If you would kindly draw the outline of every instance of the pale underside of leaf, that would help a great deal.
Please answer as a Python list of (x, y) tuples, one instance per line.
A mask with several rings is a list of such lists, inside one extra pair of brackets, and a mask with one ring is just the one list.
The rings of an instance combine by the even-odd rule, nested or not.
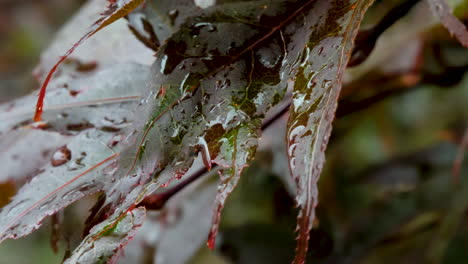
[(18, 128), (18, 129), (0, 137), (0, 161), (1, 165), (0, 182), (13, 181), (17, 183), (22, 183), (26, 180), (28, 176), (34, 175), (37, 170), (50, 160), (51, 156), (55, 150), (64, 145), (70, 140), (70, 136), (65, 136), (58, 133), (38, 130), (33, 130), (26, 128)]
[(364, 13), (373, 0), (339, 1), (319, 0), (314, 2), (313, 15), (304, 20), (307, 26), (313, 28), (310, 40), (303, 53), (303, 59), (300, 63), (300, 69), (296, 72), (292, 104), (287, 131), (287, 137), (289, 164), (291, 173), (296, 183), (297, 191), (296, 201), (300, 209), (298, 220), (298, 240), (296, 256), (294, 263), (304, 263), (308, 247), (309, 232), (314, 223), (318, 192), (317, 184), (325, 159), (325, 151), (331, 131), (331, 127), (341, 86), (342, 75), (347, 63), (354, 40)]
[[(0, 213), (0, 241), (10, 238), (18, 238), (28, 234), (40, 227), (42, 219), (52, 214), (87, 195), (95, 193), (103, 187), (105, 182), (110, 181), (109, 174), (104, 172), (96, 168), (108, 163), (117, 156), (105, 143), (113, 137), (99, 131), (89, 131), (76, 137), (65, 146), (71, 152), (71, 159), (67, 162), (59, 166), (55, 166), (50, 163), (43, 167), (42, 171), (37, 175), (28, 183), (24, 185), (13, 199), (11, 203), (4, 207)], [(108, 157), (104, 159), (101, 157)]]
[(38, 122), (42, 120), (42, 116), (44, 105), (44, 99), (46, 95), (47, 87), (53, 75), (58, 68), (60, 64), (66, 60), (74, 51), (78, 47), (86, 40), (99, 31), (121, 18), (125, 16), (140, 5), (144, 0), (119, 0), (114, 3), (110, 5), (107, 11), (103, 13), (101, 18), (93, 24), (92, 29), (79, 39), (57, 62), (51, 69), (48, 73), (42, 85), (38, 96), (34, 118), (34, 122)]
[[(28, 148), (36, 146), (41, 147), (40, 142), (25, 145), (26, 136), (30, 134), (35, 135), (43, 135), (42, 139), (59, 137), (62, 147), (53, 149), (50, 158), (40, 165), (41, 171), (33, 173), (34, 178), (22, 187), (9, 205), (2, 209), (0, 213), (0, 241), (9, 238), (18, 238), (28, 234), (39, 227), (46, 216), (51, 215), (75, 201), (99, 191), (107, 184), (112, 184), (112, 175), (116, 169), (116, 163), (110, 162), (117, 158), (122, 148), (126, 129), (131, 123), (133, 116), (132, 110), (136, 105), (136, 101), (107, 100), (114, 96), (140, 95), (148, 74), (148, 67), (134, 64), (122, 64), (96, 73), (92, 77), (79, 80), (75, 83), (71, 83), (69, 88), (88, 87), (87, 91), (74, 96), (70, 95), (68, 90), (64, 88), (56, 88), (48, 99), (52, 105), (58, 103), (61, 107), (43, 113), (49, 118), (49, 131), (37, 131), (30, 128), (14, 128), (28, 118), (26, 113), (15, 114), (15, 107), (9, 112), (4, 112), (0, 117), (4, 118), (2, 129), (5, 134), (0, 140), (13, 140), (18, 141), (14, 147)], [(57, 161), (56, 155), (60, 158), (60, 151), (63, 147), (69, 151), (69, 160)], [(32, 102), (35, 98), (31, 95), (17, 100), (21, 102)], [(28, 130), (32, 131), (28, 133), (20, 133), (21, 137), (17, 139), (11, 137), (19, 132)], [(94, 104), (85, 107), (83, 104), (90, 104), (89, 98), (95, 98)], [(51, 84), (60, 84), (60, 80), (54, 79)], [(69, 107), (78, 102), (81, 107)], [(30, 140), (42, 140), (38, 137)], [(2, 158), (1, 163), (8, 162)], [(24, 177), (29, 175), (18, 175), (18, 177)], [(34, 151), (44, 151), (38, 148)]]

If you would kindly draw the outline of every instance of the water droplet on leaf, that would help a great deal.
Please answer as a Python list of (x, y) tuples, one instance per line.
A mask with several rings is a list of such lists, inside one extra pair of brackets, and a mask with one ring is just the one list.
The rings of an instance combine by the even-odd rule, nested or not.
[(71, 159), (71, 152), (66, 146), (62, 146), (64, 147), (59, 148), (53, 155), (51, 159), (51, 165), (55, 167), (63, 165)]

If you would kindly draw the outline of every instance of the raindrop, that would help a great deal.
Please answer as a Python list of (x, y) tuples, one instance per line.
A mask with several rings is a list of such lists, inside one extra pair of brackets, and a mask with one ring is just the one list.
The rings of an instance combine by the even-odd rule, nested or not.
[(86, 152), (81, 152), (79, 157), (72, 162), (69, 163), (67, 169), (71, 171), (81, 169), (79, 168), (85, 167), (85, 164), (82, 163), (83, 160), (86, 156), (87, 155)]
[(324, 79), (326, 80), (323, 80), (322, 84), (322, 88), (324, 89), (328, 89), (330, 86), (332, 81), (330, 80)]
[[(107, 166), (102, 170), (103, 174), (108, 175), (114, 175), (118, 168), (118, 162), (115, 160)], [(115, 182), (115, 177), (114, 180)]]
[(318, 55), (321, 55), (323, 53), (324, 47), (322, 47), (324, 46), (320, 47), (318, 51)]
[(180, 12), (176, 9), (174, 9), (168, 12), (168, 17), (169, 15), (171, 25), (174, 25), (175, 23), (175, 21), (179, 13)]
[(214, 32), (218, 29), (212, 24), (207, 22), (201, 22), (196, 24), (195, 23), (194, 27), (197, 28), (207, 27), (207, 31), (210, 32)]
[(114, 147), (123, 140), (123, 135), (116, 135), (112, 137), (107, 144), (107, 146), (111, 148)]
[(56, 167), (64, 164), (70, 160), (71, 158), (71, 151), (65, 146), (63, 146), (57, 150), (53, 155), (51, 161), (52, 166)]

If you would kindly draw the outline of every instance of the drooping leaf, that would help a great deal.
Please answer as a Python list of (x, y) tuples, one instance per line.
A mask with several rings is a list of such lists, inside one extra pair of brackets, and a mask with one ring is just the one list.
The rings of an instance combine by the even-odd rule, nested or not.
[[(86, 241), (86, 244), (91, 244), (91, 247), (79, 247), (73, 252), (71, 257), (67, 259), (64, 263), (74, 264), (75, 263), (115, 263), (123, 247), (130, 242), (130, 240), (134, 237), (137, 230), (142, 226), (146, 216), (146, 211), (144, 207), (139, 207), (126, 213), (126, 215), (111, 229), (97, 240), (91, 241)], [(96, 226), (96, 228), (102, 228), (102, 226)]]
[[(87, 91), (72, 96), (66, 88), (57, 88), (50, 95), (51, 109), (43, 113), (49, 118), (49, 130), (67, 134), (66, 144), (59, 148), (55, 149), (50, 159), (30, 182), (23, 186), (10, 204), (5, 207), (0, 213), (0, 241), (9, 238), (17, 238), (28, 234), (39, 227), (45, 217), (52, 214), (87, 195), (95, 193), (101, 190), (105, 184), (112, 184), (112, 175), (115, 169), (115, 164), (105, 167), (118, 156), (123, 144), (119, 144), (125, 137), (120, 130), (131, 124), (133, 117), (132, 110), (136, 104), (135, 100), (122, 100), (118, 98), (127, 98), (129, 94), (138, 95), (143, 87), (148, 74), (148, 67), (132, 64), (122, 64), (98, 73), (94, 76), (70, 84), (70, 88), (89, 87)], [(10, 127), (14, 127), (17, 122), (21, 123), (22, 118), (27, 119), (27, 113), (18, 108), (17, 112), (8, 112), (3, 115), (6, 121), (12, 120)], [(31, 101), (34, 97), (28, 96), (19, 101)], [(2, 136), (7, 139), (14, 131)], [(54, 109), (54, 100), (59, 102)], [(98, 99), (89, 101), (89, 97)]]
[(208, 239), (208, 246), (213, 250), (215, 246), (215, 241), (218, 230), (222, 209), (224, 206), (227, 196), (233, 191), (237, 184), (243, 170), (250, 162), (254, 158), (257, 145), (257, 133), (255, 124), (248, 124), (238, 128), (228, 134), (223, 141), (221, 145), (221, 155), (215, 158), (215, 162), (223, 167), (219, 172), (221, 178), (221, 182), (215, 202), (212, 225)]
[(36, 109), (34, 117), (34, 121), (38, 122), (42, 120), (42, 115), (44, 104), (44, 99), (46, 94), (46, 90), (48, 85), (59, 65), (63, 62), (73, 53), (75, 49), (79, 46), (86, 40), (99, 31), (121, 18), (125, 16), (141, 4), (145, 0), (118, 0), (116, 1), (111, 1), (109, 6), (107, 10), (102, 14), (101, 18), (96, 21), (93, 25), (90, 31), (80, 38), (57, 62), (51, 69), (48, 73), (41, 87), (36, 105)]
[[(71, 56), (62, 64), (54, 75), (47, 90), (52, 91), (55, 87), (52, 82), (58, 77), (63, 78), (64, 72), (64, 68), (69, 68), (68, 60), (78, 61), (82, 64), (88, 65), (95, 64), (95, 70), (101, 70), (122, 63), (137, 63), (145, 65), (150, 65), (154, 62), (153, 51), (147, 48), (131, 34), (127, 25), (127, 21), (121, 19), (108, 26), (83, 43), (81, 47), (75, 50)], [(41, 54), (39, 63), (34, 70), (34, 75), (42, 84), (48, 72), (55, 64), (60, 56), (67, 51), (72, 43), (87, 33), (90, 25), (106, 8), (106, 2), (102, 0), (88, 0), (68, 22), (61, 27), (50, 44)], [(84, 72), (80, 72), (74, 69), (73, 74), (78, 78), (82, 76)], [(86, 73), (92, 73), (91, 70)]]
[[(187, 263), (197, 250), (205, 244), (206, 240), (206, 236), (209, 231), (211, 223), (211, 217), (206, 217), (212, 213), (212, 205), (217, 193), (218, 177), (217, 172), (215, 171), (208, 175), (204, 176), (200, 179), (185, 188), (166, 203), (163, 209), (156, 211), (148, 212), (147, 219), (133, 241), (126, 247), (123, 255), (119, 260), (123, 263), (141, 263), (145, 261), (153, 263), (167, 264), (176, 263)], [(187, 176), (191, 176), (189, 172)]]
[[(202, 14), (188, 19), (175, 34), (170, 37), (158, 52), (148, 93), (137, 111), (141, 120), (137, 121), (134, 141), (137, 146), (124, 152), (120, 160), (120, 170), (115, 174), (116, 184), (105, 190), (106, 196), (105, 202), (91, 223), (97, 224), (103, 221), (108, 226), (115, 224), (122, 214), (154, 190), (168, 186), (172, 180), (182, 177), (190, 167), (197, 154), (203, 156), (207, 167), (219, 162), (215, 157), (221, 157), (225, 160), (236, 160), (222, 148), (223, 142), (229, 142), (230, 134), (249, 124), (249, 132), (259, 129), (262, 117), (285, 95), (288, 80), (293, 77), (307, 51), (305, 47), (312, 35), (333, 33), (334, 27), (311, 27), (310, 21), (327, 23), (317, 16), (318, 11), (326, 11), (324, 2), (310, 1), (253, 1), (214, 6), (203, 10)], [(221, 193), (219, 202), (223, 201), (239, 174), (239, 169), (247, 165), (252, 149), (237, 156), (236, 165), (227, 167), (235, 172), (225, 191)], [(238, 145), (245, 144), (256, 137), (238, 138)], [(96, 231), (87, 237), (98, 237), (106, 230)], [(334, 3), (332, 11), (339, 10), (340, 3)], [(341, 8), (347, 11), (353, 8), (349, 3)]]
[(456, 37), (457, 39), (464, 47), (468, 48), (468, 32), (466, 26), (452, 14), (452, 12), (449, 6), (445, 0), (428, 0), (432, 13), (439, 18), (443, 26), (448, 30), (451, 35)]
[[(149, 70), (147, 66), (130, 63), (122, 63), (94, 73), (88, 76), (77, 79), (62, 76), (53, 80), (51, 84), (52, 91), (48, 93), (44, 100), (46, 104), (43, 116), (48, 119), (47, 130), (69, 135), (74, 134), (85, 129), (95, 127), (103, 131), (120, 130), (129, 125), (129, 114), (134, 104), (140, 99)], [(35, 111), (29, 106), (33, 105), (36, 99), (35, 95), (31, 94), (0, 106), (0, 134), (5, 134), (17, 127), (26, 125), (30, 123), (30, 117)]]
[(303, 54), (301, 65), (297, 72), (294, 87), (293, 98), (287, 130), (287, 136), (289, 163), (292, 176), (296, 180), (297, 190), (296, 201), (300, 209), (298, 220), (298, 242), (296, 256), (294, 263), (304, 263), (308, 246), (309, 236), (315, 217), (315, 209), (318, 195), (317, 184), (325, 159), (325, 151), (331, 131), (331, 127), (341, 86), (342, 75), (348, 61), (354, 40), (364, 13), (372, 1), (368, 0), (341, 1), (317, 0), (314, 6), (314, 16), (305, 20), (306, 27), (314, 28)]
[(95, 130), (80, 134), (65, 146), (56, 150), (49, 164), (43, 167), (39, 174), (21, 188), (10, 204), (4, 207), (0, 213), (0, 241), (10, 238), (18, 238), (26, 235), (40, 227), (42, 219), (52, 214), (87, 195), (93, 194), (100, 190), (106, 181), (111, 181), (109, 173), (105, 174), (102, 170), (97, 168), (112, 161), (117, 155), (106, 145), (106, 141), (112, 140), (112, 135)]

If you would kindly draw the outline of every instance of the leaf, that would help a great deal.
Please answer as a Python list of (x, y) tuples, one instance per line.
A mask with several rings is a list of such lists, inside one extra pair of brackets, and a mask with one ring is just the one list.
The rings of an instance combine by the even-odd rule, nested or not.
[[(116, 64), (133, 62), (146, 65), (150, 65), (154, 62), (153, 51), (147, 48), (131, 34), (130, 35), (126, 20), (118, 20), (83, 43), (81, 48), (75, 50), (71, 56), (58, 69), (52, 80), (58, 77), (58, 75), (63, 76), (63, 70), (70, 65), (66, 62), (71, 59), (86, 64), (95, 63), (98, 70), (113, 66)], [(43, 82), (48, 72), (56, 63), (59, 57), (69, 49), (71, 43), (85, 35), (89, 30), (90, 23), (100, 16), (105, 7), (105, 2), (102, 0), (91, 0), (86, 2), (80, 10), (64, 25), (60, 29), (56, 34), (50, 45), (41, 53), (40, 62), (35, 68), (34, 73), (39, 82)], [(80, 77), (84, 74), (74, 70), (73, 73)], [(53, 90), (55, 86), (51, 83), (47, 91)]]
[[(129, 125), (129, 120), (123, 120), (130, 115), (132, 107), (124, 105), (134, 105), (140, 98), (149, 70), (147, 66), (130, 63), (122, 63), (94, 73), (85, 77), (75, 79), (62, 76), (53, 80), (50, 84), (53, 89), (45, 98), (44, 116), (48, 119), (47, 130), (68, 134), (74, 134), (88, 128), (95, 127), (101, 130), (119, 130)], [(17, 127), (26, 125), (30, 123), (30, 115), (34, 112), (29, 106), (33, 104), (36, 99), (34, 93), (0, 106), (0, 133), (4, 134)]]
[(438, 17), (443, 26), (448, 30), (451, 35), (456, 37), (459, 42), (466, 48), (468, 48), (468, 32), (466, 26), (452, 14), (452, 12), (445, 0), (428, 0), (431, 10), (434, 15)]
[(294, 263), (304, 263), (309, 241), (309, 232), (312, 227), (315, 217), (315, 208), (317, 204), (317, 182), (325, 160), (325, 151), (331, 131), (331, 125), (334, 115), (341, 86), (341, 80), (348, 61), (354, 40), (364, 13), (372, 2), (371, 0), (341, 1), (317, 0), (314, 5), (314, 16), (305, 20), (306, 26), (315, 28), (307, 45), (301, 65), (296, 75), (294, 86), (293, 98), (287, 130), (287, 137), (289, 164), (292, 176), (296, 180), (297, 190), (296, 201), (300, 209), (297, 228), (299, 232), (296, 256)]
[(221, 216), (221, 212), (224, 206), (227, 196), (233, 191), (237, 184), (243, 170), (250, 162), (254, 158), (256, 149), (258, 144), (256, 129), (259, 125), (248, 124), (245, 126), (239, 127), (227, 135), (221, 146), (221, 156), (216, 157), (215, 162), (223, 167), (219, 172), (221, 179), (221, 183), (218, 189), (218, 194), (215, 201), (215, 210), (213, 216), (213, 221), (208, 240), (208, 246), (213, 250), (215, 246), (215, 241)]
[[(101, 208), (90, 223), (95, 224), (102, 222), (111, 228), (125, 212), (155, 190), (166, 187), (175, 179), (182, 177), (191, 166), (196, 155), (202, 156), (208, 169), (214, 163), (231, 167), (235, 173), (225, 192), (220, 195), (219, 202), (223, 203), (224, 197), (234, 185), (240, 170), (250, 158), (246, 152), (239, 153), (237, 158), (222, 148), (224, 142), (230, 142), (230, 134), (245, 126), (249, 127), (248, 131), (255, 131), (260, 128), (261, 121), (267, 112), (283, 98), (290, 78), (300, 65), (304, 48), (316, 30), (303, 21), (321, 21), (316, 15), (317, 1), (253, 1), (220, 5), (203, 10), (200, 16), (188, 18), (178, 31), (167, 40), (157, 53), (147, 96), (142, 101), (141, 107), (137, 110), (139, 119), (135, 124), (137, 129), (132, 140), (137, 147), (128, 149), (121, 155), (119, 171), (115, 174), (116, 184), (105, 189), (106, 197)], [(254, 139), (253, 135), (239, 138), (238, 146)], [(226, 160), (237, 160), (233, 168)], [(87, 236), (98, 238), (100, 233), (96, 232)], [(330, 33), (326, 28), (323, 32)]]
[(36, 111), (34, 117), (34, 121), (38, 122), (42, 120), (42, 115), (47, 86), (52, 78), (53, 75), (58, 68), (59, 65), (63, 62), (73, 53), (75, 49), (79, 46), (86, 40), (99, 31), (119, 19), (125, 16), (141, 4), (145, 0), (118, 0), (116, 1), (112, 1), (108, 8), (106, 12), (102, 13), (102, 17), (93, 24), (92, 29), (79, 39), (57, 62), (48, 73), (41, 87), (38, 98), (36, 106)]
[(41, 167), (50, 160), (54, 151), (65, 144), (70, 140), (70, 136), (65, 136), (58, 133), (39, 130), (34, 130), (26, 128), (18, 128), (18, 129), (0, 137), (0, 159), (2, 167), (0, 177), (0, 183), (11, 180), (17, 183), (22, 183), (27, 177), (37, 173), (37, 169)]
[(207, 217), (212, 211), (212, 204), (217, 192), (217, 171), (203, 177), (187, 187), (168, 201), (160, 211), (153, 211), (148, 213), (147, 219), (135, 238), (125, 249), (123, 258), (120, 259), (121, 263), (142, 263), (147, 260), (149, 263), (148, 254), (152, 259), (151, 263), (187, 263), (190, 259), (206, 241), (206, 235), (209, 231), (211, 223), (211, 219)]
[(188, 17), (200, 14), (201, 9), (196, 6), (194, 1), (178, 0), (148, 0), (141, 8), (129, 14), (128, 18), (130, 28), (137, 38), (147, 46), (155, 50), (159, 49), (160, 44), (165, 42), (171, 35), (179, 30), (179, 28), (185, 21)]
[[(144, 66), (129, 64), (123, 64), (95, 74), (95, 76), (77, 81), (80, 85), (93, 88), (74, 97), (70, 96), (66, 88), (58, 89), (49, 95), (52, 102), (56, 100), (60, 103), (54, 111), (46, 111), (45, 115), (49, 118), (50, 129), (69, 134), (67, 144), (55, 150), (50, 161), (44, 166), (31, 181), (22, 187), (11, 203), (0, 212), (0, 241), (9, 238), (17, 238), (28, 234), (39, 227), (45, 217), (52, 214), (87, 195), (95, 193), (101, 190), (105, 184), (112, 184), (112, 174), (116, 168), (115, 163), (111, 163), (109, 167), (103, 168), (118, 156), (123, 144), (117, 144), (124, 140), (119, 128), (125, 128), (132, 120), (132, 110), (137, 102), (133, 100), (110, 100), (106, 101), (105, 97), (110, 95), (114, 96), (125, 95), (129, 93), (138, 94), (138, 90), (143, 87), (149, 70)], [(10, 113), (5, 115), (6, 119), (19, 120), (26, 114), (20, 109), (18, 115)], [(86, 126), (69, 126), (78, 120)], [(89, 97), (99, 99), (95, 101), (81, 101), (81, 98), (85, 99)], [(69, 108), (74, 103), (82, 106), (78, 108)], [(26, 101), (33, 98), (29, 96), (19, 100)], [(63, 116), (74, 117), (69, 119)], [(5, 134), (6, 138), (11, 134)]]
[[(145, 207), (139, 207), (128, 212), (118, 223), (115, 227), (95, 241), (86, 241), (86, 244), (92, 244), (91, 248), (78, 247), (64, 263), (116, 263), (119, 253), (125, 245), (129, 243), (131, 239), (135, 236), (136, 231), (142, 226), (146, 215)], [(101, 228), (103, 227), (97, 226), (95, 228)]]

